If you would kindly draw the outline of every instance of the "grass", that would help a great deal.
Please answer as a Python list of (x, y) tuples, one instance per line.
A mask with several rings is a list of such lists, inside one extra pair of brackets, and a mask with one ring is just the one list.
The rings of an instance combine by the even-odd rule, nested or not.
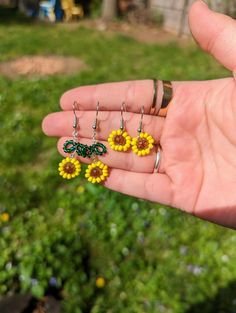
[[(72, 76), (55, 76), (42, 79), (18, 78), (11, 80), (0, 76), (0, 124), (1, 146), (0, 171), (0, 213), (8, 213), (11, 220), (0, 222), (0, 250), (0, 294), (31, 291), (36, 297), (42, 297), (52, 286), (61, 292), (65, 313), (90, 312), (128, 312), (158, 312), (170, 313), (196, 312), (199, 307), (203, 313), (214, 312), (235, 312), (236, 253), (235, 249), (236, 237), (235, 232), (197, 219), (173, 209), (106, 190), (100, 186), (94, 187), (81, 178), (69, 183), (62, 181), (57, 174), (57, 164), (61, 158), (56, 150), (56, 139), (45, 138), (41, 130), (41, 121), (47, 113), (59, 110), (59, 98), (63, 92), (76, 86), (103, 82), (156, 77), (173, 80), (210, 79), (229, 75), (213, 59), (203, 53), (193, 44), (182, 47), (175, 43), (164, 45), (152, 44), (146, 45), (121, 35), (112, 36), (78, 26), (73, 28), (62, 25), (46, 25), (30, 22), (14, 15), (9, 20), (5, 17), (0, 25), (0, 61), (10, 60), (25, 55), (66, 55), (81, 58), (89, 66), (84, 71)], [(100, 289), (96, 285), (97, 276), (105, 277), (105, 287)], [(214, 299), (223, 291), (220, 303)]]

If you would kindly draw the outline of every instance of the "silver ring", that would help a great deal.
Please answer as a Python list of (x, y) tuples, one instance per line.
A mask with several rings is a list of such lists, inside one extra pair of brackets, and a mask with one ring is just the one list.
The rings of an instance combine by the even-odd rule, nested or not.
[(156, 158), (154, 166), (154, 173), (159, 173), (160, 166), (161, 156), (161, 147), (158, 145), (157, 151)]

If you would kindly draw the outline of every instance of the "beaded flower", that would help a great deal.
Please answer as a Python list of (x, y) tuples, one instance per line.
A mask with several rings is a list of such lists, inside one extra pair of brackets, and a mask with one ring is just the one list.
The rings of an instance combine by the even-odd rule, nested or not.
[(108, 166), (104, 164), (100, 161), (95, 161), (97, 162), (92, 163), (87, 167), (85, 176), (89, 182), (94, 183), (100, 183), (106, 180), (107, 176), (109, 175), (108, 170)]
[(140, 132), (139, 136), (134, 138), (133, 138), (131, 143), (133, 152), (139, 156), (144, 156), (149, 154), (151, 149), (153, 148), (154, 140), (152, 136), (145, 132)]
[(62, 160), (59, 164), (59, 169), (58, 167), (59, 173), (59, 175), (66, 179), (71, 179), (79, 175), (81, 171), (81, 167), (80, 163), (77, 159), (73, 158), (66, 157), (66, 158)]
[(111, 148), (116, 151), (126, 151), (130, 148), (131, 144), (131, 138), (128, 134), (127, 132), (123, 132), (120, 128), (119, 130), (113, 130), (110, 134), (108, 138), (108, 142), (109, 142)]

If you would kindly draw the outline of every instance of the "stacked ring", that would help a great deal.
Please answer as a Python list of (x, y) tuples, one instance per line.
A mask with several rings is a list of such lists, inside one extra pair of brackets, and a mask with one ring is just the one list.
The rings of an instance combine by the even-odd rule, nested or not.
[[(173, 90), (172, 83), (169, 81), (164, 80), (162, 81), (158, 81), (155, 79), (153, 79), (153, 91), (154, 89), (153, 98), (149, 113), (151, 115), (155, 115), (159, 116), (164, 117), (167, 115), (168, 106), (173, 96)], [(158, 103), (160, 103), (160, 106), (158, 106)]]

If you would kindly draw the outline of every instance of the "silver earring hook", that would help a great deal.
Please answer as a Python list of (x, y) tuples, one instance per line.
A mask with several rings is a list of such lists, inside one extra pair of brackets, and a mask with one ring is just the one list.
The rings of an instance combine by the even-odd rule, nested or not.
[(73, 104), (73, 108), (74, 120), (73, 125), (74, 131), (78, 126), (78, 118), (76, 114), (76, 110), (78, 110), (78, 102), (76, 101), (75, 100)]
[(125, 102), (122, 102), (121, 109), (121, 116), (120, 125), (120, 129), (122, 132), (125, 128), (125, 122), (123, 116), (124, 111), (126, 111), (125, 106)]
[[(78, 141), (78, 118), (76, 114), (76, 110), (80, 109), (79, 108), (79, 103), (76, 101), (74, 101), (73, 106), (73, 113), (74, 117), (73, 126), (72, 125), (73, 129), (72, 136), (73, 136), (73, 140), (76, 144)], [(76, 153), (76, 151), (75, 151), (71, 154), (70, 158), (74, 158), (74, 157)]]
[(142, 132), (142, 127), (144, 112), (144, 106), (142, 106), (141, 109), (141, 118), (139, 124), (138, 130), (137, 130), (139, 134)]
[(96, 130), (97, 128), (98, 117), (99, 105), (100, 105), (98, 100), (96, 108), (96, 116), (94, 122), (92, 126), (93, 130)]

